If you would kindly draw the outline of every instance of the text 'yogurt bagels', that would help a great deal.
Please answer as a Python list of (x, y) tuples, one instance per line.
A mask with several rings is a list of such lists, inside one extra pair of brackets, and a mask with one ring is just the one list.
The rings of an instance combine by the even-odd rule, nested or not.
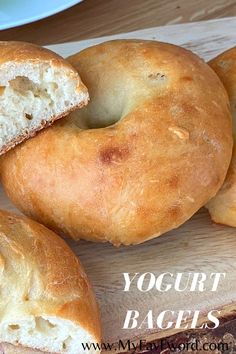
[(206, 207), (208, 208), (211, 216), (214, 221), (220, 223), (236, 227), (236, 148), (235, 143), (236, 135), (236, 47), (234, 47), (221, 54), (209, 62), (209, 64), (212, 68), (218, 75), (222, 81), (228, 93), (230, 101), (231, 111), (233, 118), (233, 126), (234, 146), (232, 158), (230, 166), (224, 183), (222, 187), (215, 197), (208, 203)]
[[(29, 353), (29, 350), (35, 350), (47, 353), (63, 353), (68, 354), (83, 353), (82, 343), (100, 342), (100, 323), (97, 304), (88, 279), (79, 261), (63, 240), (45, 227), (27, 218), (0, 211), (0, 287), (1, 291), (0, 304), (0, 352), (7, 353)], [(99, 353), (91, 348), (88, 353)]]
[(23, 212), (53, 229), (61, 231), (76, 239), (82, 238), (93, 241), (103, 242), (108, 241), (115, 245), (123, 244), (127, 245), (140, 243), (153, 238), (182, 224), (210, 199), (216, 194), (223, 182), (230, 162), (232, 147), (231, 119), (227, 94), (217, 75), (200, 58), (189, 51), (177, 46), (154, 41), (132, 40), (118, 40), (103, 43), (89, 48), (69, 58), (69, 62), (78, 69), (83, 81), (88, 88), (91, 99), (88, 107), (76, 112), (2, 157), (1, 162), (1, 179), (8, 196)]

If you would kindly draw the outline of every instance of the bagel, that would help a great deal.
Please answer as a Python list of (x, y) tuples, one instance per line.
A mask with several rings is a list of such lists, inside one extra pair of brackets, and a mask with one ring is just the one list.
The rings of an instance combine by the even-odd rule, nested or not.
[[(80, 262), (63, 240), (45, 227), (27, 218), (0, 211), (0, 280), (1, 288), (0, 309), (1, 313), (0, 324), (0, 352), (7, 353), (32, 353), (40, 351), (46, 353), (63, 353), (74, 354), (83, 352), (82, 342), (100, 342), (100, 323), (98, 309), (92, 289)], [(91, 349), (88, 353), (98, 352)]]
[(69, 63), (59, 56), (51, 51), (29, 43), (0, 41), (0, 149), (0, 154), (4, 153), (17, 144), (34, 135), (39, 130), (65, 115), (71, 111), (86, 104), (88, 100), (88, 91), (82, 83), (78, 74)]
[(215, 71), (222, 81), (228, 93), (230, 101), (231, 111), (233, 118), (233, 127), (234, 145), (231, 163), (223, 186), (217, 194), (206, 206), (210, 213), (211, 217), (215, 222), (231, 226), (236, 227), (236, 148), (235, 144), (236, 134), (236, 47), (234, 47), (221, 54), (209, 62), (210, 67)]
[(228, 99), (225, 89), (217, 76), (206, 63), (193, 53), (180, 47), (154, 41), (132, 40), (117, 40), (103, 43), (84, 50), (67, 59), (75, 68), (79, 68), (82, 80), (89, 89), (91, 101), (88, 107), (79, 110), (40, 133), (37, 137), (29, 140), (8, 153), (1, 158), (1, 180), (8, 195), (17, 207), (27, 214), (51, 228), (77, 239), (82, 238), (88, 240), (102, 242), (108, 241), (115, 245), (125, 245), (141, 243), (160, 235), (182, 224), (210, 199), (216, 194), (223, 182), (229, 165), (232, 151), (232, 130)]

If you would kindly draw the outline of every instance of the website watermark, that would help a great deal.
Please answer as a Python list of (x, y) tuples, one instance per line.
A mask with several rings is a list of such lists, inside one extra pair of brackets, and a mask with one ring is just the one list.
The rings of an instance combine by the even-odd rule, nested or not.
[(219, 351), (222, 353), (227, 352), (233, 347), (233, 343), (223, 342), (225, 341), (215, 342), (203, 342), (197, 339), (176, 344), (174, 342), (163, 339), (156, 343), (151, 343), (141, 340), (138, 342), (133, 342), (129, 340), (124, 341), (120, 339), (118, 343), (110, 343), (106, 342), (100, 343), (81, 343), (84, 352), (92, 350), (97, 350), (117, 352), (127, 351), (131, 353), (137, 353), (141, 351), (152, 351), (152, 353), (160, 353), (191, 352), (212, 352)]

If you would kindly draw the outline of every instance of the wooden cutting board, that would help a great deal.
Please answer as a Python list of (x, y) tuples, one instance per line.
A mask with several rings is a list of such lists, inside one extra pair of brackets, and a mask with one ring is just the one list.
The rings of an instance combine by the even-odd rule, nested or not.
[[(128, 309), (138, 310), (143, 317), (151, 309), (157, 314), (164, 310), (168, 309), (177, 311), (181, 309), (198, 310), (202, 311), (202, 317), (209, 311), (215, 309), (221, 309), (223, 316), (233, 314), (236, 309), (236, 229), (214, 224), (211, 220), (206, 210), (202, 209), (183, 226), (158, 238), (141, 245), (115, 248), (107, 244), (95, 244), (81, 241), (76, 243), (69, 240), (69, 244), (80, 258), (93, 284), (101, 309), (104, 342), (116, 342), (120, 339), (125, 340), (137, 340), (141, 339), (152, 340), (171, 335), (173, 330), (144, 329), (122, 330), (126, 313)], [(122, 38), (137, 38), (158, 40), (181, 45), (192, 50), (207, 60), (236, 44), (236, 17), (218, 20), (154, 28), (102, 38), (50, 46), (55, 51), (64, 56), (69, 55), (84, 48), (109, 39)], [(182, 292), (170, 291), (166, 293), (161, 293), (154, 290), (144, 293), (138, 291), (133, 285), (130, 292), (124, 292), (123, 272), (138, 273), (153, 272), (157, 277), (160, 273), (169, 272), (174, 273), (181, 272), (186, 274), (190, 272), (203, 272), (209, 275), (213, 272), (226, 273), (226, 279), (221, 282), (217, 292), (213, 293), (209, 291), (201, 292)], [(9, 210), (16, 210), (1, 190), (1, 208)]]

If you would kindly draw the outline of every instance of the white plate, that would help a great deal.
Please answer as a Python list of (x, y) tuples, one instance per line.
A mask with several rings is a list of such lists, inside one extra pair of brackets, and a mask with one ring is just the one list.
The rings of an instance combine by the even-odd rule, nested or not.
[(33, 22), (57, 13), (66, 9), (76, 4), (81, 2), (83, 0), (0, 0), (0, 30), (14, 27), (28, 23)]

